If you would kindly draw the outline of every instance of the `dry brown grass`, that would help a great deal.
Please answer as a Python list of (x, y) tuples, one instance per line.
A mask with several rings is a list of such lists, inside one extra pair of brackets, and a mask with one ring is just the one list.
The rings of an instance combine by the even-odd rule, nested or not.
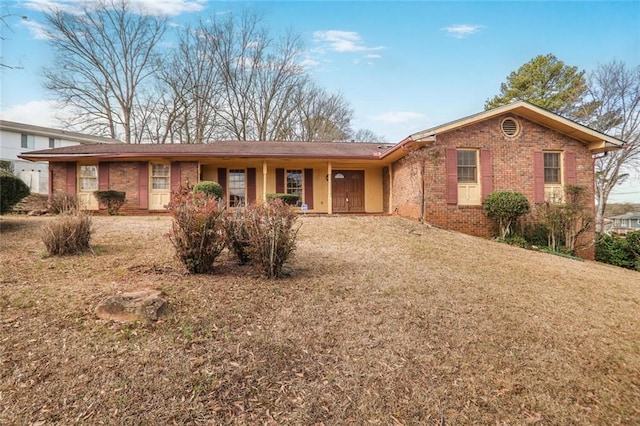
[[(505, 424), (639, 424), (640, 416), (640, 273), (591, 262), (580, 262), (426, 227), (397, 217), (304, 217), (290, 278), (271, 282), (244, 268), (225, 261), (213, 276), (184, 275), (165, 234), (170, 228), (169, 217), (95, 217), (94, 254), (72, 257), (47, 257), (37, 231), (47, 218), (9, 217), (0, 218), (0, 424), (291, 424)], [(98, 320), (92, 312), (99, 300), (116, 292), (149, 286), (165, 291), (172, 310), (157, 323), (124, 325)]]

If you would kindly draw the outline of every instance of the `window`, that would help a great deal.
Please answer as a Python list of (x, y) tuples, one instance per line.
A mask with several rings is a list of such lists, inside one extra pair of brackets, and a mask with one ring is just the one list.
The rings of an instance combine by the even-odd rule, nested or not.
[(152, 190), (168, 190), (170, 187), (170, 164), (152, 163), (151, 177), (152, 179)]
[(238, 170), (233, 169), (229, 171), (229, 181), (228, 185), (229, 193), (229, 207), (240, 207), (245, 205), (246, 189), (246, 174), (244, 169)]
[(478, 156), (478, 150), (472, 149), (460, 149), (456, 151), (457, 157), (457, 183), (458, 205), (477, 205), (481, 204), (481, 196), (478, 172), (479, 157)]
[(302, 201), (303, 189), (303, 177), (302, 170), (288, 170), (286, 176), (286, 193), (296, 195), (298, 196), (298, 201)]
[(55, 148), (55, 139), (53, 138), (49, 138), (49, 148)]
[(28, 149), (35, 149), (35, 136), (33, 135), (21, 134), (21, 148)]
[(560, 161), (560, 153), (556, 152), (544, 152), (544, 180), (545, 184), (561, 184)]
[(457, 150), (458, 183), (477, 183), (477, 154), (476, 150)]
[(80, 165), (80, 191), (94, 191), (98, 189), (98, 165)]

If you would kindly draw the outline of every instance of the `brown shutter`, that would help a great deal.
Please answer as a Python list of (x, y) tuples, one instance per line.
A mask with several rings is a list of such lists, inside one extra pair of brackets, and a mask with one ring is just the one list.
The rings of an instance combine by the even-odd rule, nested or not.
[(138, 162), (138, 209), (148, 209), (148, 203), (149, 195), (148, 197), (149, 187), (149, 164), (146, 162)]
[(308, 205), (308, 209), (313, 209), (313, 169), (304, 169), (304, 190), (305, 198), (304, 203)]
[(255, 203), (256, 199), (256, 168), (247, 168), (247, 205)]
[(533, 153), (534, 157), (533, 171), (534, 177), (534, 203), (540, 203), (544, 202), (544, 153), (537, 151)]
[(565, 152), (564, 155), (565, 179), (565, 184), (575, 185), (577, 184), (576, 167), (576, 156), (574, 152)]
[(75, 162), (66, 162), (66, 193), (69, 195), (76, 195), (77, 189), (77, 166)]
[(481, 150), (480, 154), (481, 170), (481, 174), (482, 178), (481, 182), (482, 192), (482, 201), (484, 201), (488, 195), (490, 195), (493, 191), (493, 175), (492, 158), (492, 154), (490, 150)]
[(282, 168), (278, 168), (275, 170), (276, 174), (276, 193), (284, 193), (285, 191), (285, 176), (284, 169)]
[(101, 162), (98, 166), (98, 189), (102, 191), (103, 190), (109, 190), (109, 168), (110, 164), (107, 162)]
[(181, 162), (172, 162), (171, 165), (170, 175), (171, 189), (172, 192), (177, 192), (180, 190), (181, 182)]
[(223, 193), (223, 198), (226, 196), (227, 192), (227, 169), (225, 168), (218, 168), (218, 183), (221, 185)]
[(458, 200), (458, 193), (457, 170), (457, 150), (453, 148), (447, 148), (445, 151), (446, 184), (446, 196), (447, 204), (457, 204)]

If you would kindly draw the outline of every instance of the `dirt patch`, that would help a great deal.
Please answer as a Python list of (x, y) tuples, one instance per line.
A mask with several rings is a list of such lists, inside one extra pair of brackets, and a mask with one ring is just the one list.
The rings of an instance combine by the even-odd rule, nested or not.
[[(640, 421), (640, 274), (592, 262), (582, 262), (516, 248), (389, 217), (302, 217), (298, 248), (286, 280), (268, 281), (223, 254), (217, 273), (205, 276), (185, 275), (166, 236), (171, 226), (169, 217), (94, 217), (94, 254), (58, 258), (46, 257), (38, 228), (50, 217), (1, 217), (0, 221), (0, 424), (66, 423), (149, 424), (432, 424), (602, 424), (632, 424)], [(155, 323), (126, 325), (97, 319), (93, 309), (106, 296), (138, 288), (157, 288), (165, 294), (171, 309)]]

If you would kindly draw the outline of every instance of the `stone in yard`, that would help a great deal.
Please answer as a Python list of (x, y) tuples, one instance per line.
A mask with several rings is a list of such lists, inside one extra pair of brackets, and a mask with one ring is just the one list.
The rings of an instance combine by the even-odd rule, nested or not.
[(167, 303), (162, 297), (162, 292), (158, 290), (147, 289), (115, 295), (107, 298), (100, 302), (96, 308), (96, 314), (99, 318), (124, 322), (147, 321), (156, 321), (158, 317), (166, 307)]

